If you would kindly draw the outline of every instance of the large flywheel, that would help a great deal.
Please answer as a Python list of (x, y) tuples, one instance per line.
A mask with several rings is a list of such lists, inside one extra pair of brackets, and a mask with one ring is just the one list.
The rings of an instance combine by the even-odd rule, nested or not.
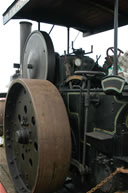
[(57, 89), (53, 84), (46, 80), (35, 80), (23, 79), (21, 80), (15, 80), (10, 87), (7, 97), (5, 109), (5, 145), (8, 163), (11, 174), (18, 193), (47, 193), (52, 192), (61, 187), (64, 182), (68, 172), (70, 162), (71, 154), (71, 143), (70, 128), (67, 114), (65, 106), (61, 97)]
[(52, 41), (50, 37), (46, 32), (38, 31), (33, 31), (29, 36), (27, 40), (24, 48), (23, 59), (22, 72), (22, 76), (23, 78), (36, 79), (50, 80), (52, 82), (54, 81), (55, 69), (55, 56), (54, 49)]

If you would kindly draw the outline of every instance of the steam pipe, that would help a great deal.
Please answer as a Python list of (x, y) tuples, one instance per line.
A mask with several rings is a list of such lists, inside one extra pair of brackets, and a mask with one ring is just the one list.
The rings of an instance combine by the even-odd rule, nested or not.
[(20, 61), (21, 69), (21, 73), (22, 75), (22, 71), (23, 65), (22, 67), (23, 61), (23, 52), (26, 40), (31, 32), (32, 27), (32, 23), (28, 22), (20, 22)]

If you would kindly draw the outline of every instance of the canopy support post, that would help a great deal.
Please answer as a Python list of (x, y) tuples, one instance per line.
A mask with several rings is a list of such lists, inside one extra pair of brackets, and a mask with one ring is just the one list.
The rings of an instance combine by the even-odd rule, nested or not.
[(38, 31), (40, 31), (40, 22), (38, 22)]
[(118, 12), (119, 0), (115, 0), (114, 5), (114, 62), (113, 71), (113, 75), (117, 75), (118, 73), (118, 60), (117, 55), (118, 41)]
[(67, 31), (67, 55), (69, 55), (70, 43), (70, 28), (68, 26)]

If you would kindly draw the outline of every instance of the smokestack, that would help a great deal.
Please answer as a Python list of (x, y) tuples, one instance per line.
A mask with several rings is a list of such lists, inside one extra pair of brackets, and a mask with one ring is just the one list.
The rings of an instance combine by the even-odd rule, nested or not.
[(25, 44), (26, 40), (31, 32), (32, 27), (32, 23), (28, 22), (20, 22), (20, 59), (21, 71), (21, 75), (22, 77), (22, 72), (23, 58), (23, 51)]

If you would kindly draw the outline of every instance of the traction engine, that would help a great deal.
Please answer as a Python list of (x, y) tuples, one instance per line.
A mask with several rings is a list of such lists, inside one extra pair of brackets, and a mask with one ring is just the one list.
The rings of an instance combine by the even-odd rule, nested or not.
[[(73, 49), (73, 54), (66, 54), (61, 56), (57, 53), (55, 53), (51, 38), (46, 32), (34, 31), (28, 37), (23, 48), (21, 71), (16, 75), (17, 79), (12, 82), (8, 92), (5, 111), (5, 143), (8, 163), (12, 177), (18, 193), (27, 192), (53, 192), (59, 190), (61, 192), (72, 192), (86, 191), (97, 184), (112, 173), (116, 168), (121, 166), (128, 167), (128, 152), (127, 148), (128, 132), (128, 102), (127, 86), (123, 78), (116, 76), (107, 76), (108, 68), (107, 57), (106, 62), (102, 68), (81, 49)], [(117, 190), (127, 189), (127, 176), (119, 174), (106, 184), (100, 188), (99, 192), (113, 192)], [(30, 29), (30, 24), (26, 23), (21, 23), (21, 28), (27, 25)]]
[[(60, 55), (54, 51), (54, 47), (51, 39), (48, 33), (39, 30), (31, 32), (31, 23), (27, 22), (21, 22), (21, 43), (20, 64), (13, 64), (17, 69), (9, 88), (6, 98), (4, 121), (4, 133), (6, 154), (9, 168), (17, 193), (70, 193), (87, 192), (113, 173), (119, 167), (128, 168), (128, 150), (127, 146), (128, 140), (128, 85), (121, 73), (116, 75), (110, 74), (110, 69), (113, 68), (113, 57), (109, 55), (109, 50), (113, 52), (114, 48), (108, 48), (106, 59), (103, 67), (99, 66), (98, 61), (95, 62), (83, 49), (74, 49), (72, 45), (72, 53), (67, 52), (63, 55)], [(119, 173), (97, 189), (98, 193), (113, 193), (117, 191), (124, 191), (128, 190), (128, 175), (123, 173)], [(37, 12), (32, 11), (29, 16), (33, 18)], [(27, 14), (27, 3), (23, 13)], [(22, 9), (19, 13), (19, 19), (22, 15)], [(118, 58), (122, 51), (118, 49), (119, 53)], [(36, 3), (32, 1), (34, 6), (36, 8)], [(59, 0), (54, 8), (59, 5)], [(47, 8), (47, 2), (43, 5)]]

